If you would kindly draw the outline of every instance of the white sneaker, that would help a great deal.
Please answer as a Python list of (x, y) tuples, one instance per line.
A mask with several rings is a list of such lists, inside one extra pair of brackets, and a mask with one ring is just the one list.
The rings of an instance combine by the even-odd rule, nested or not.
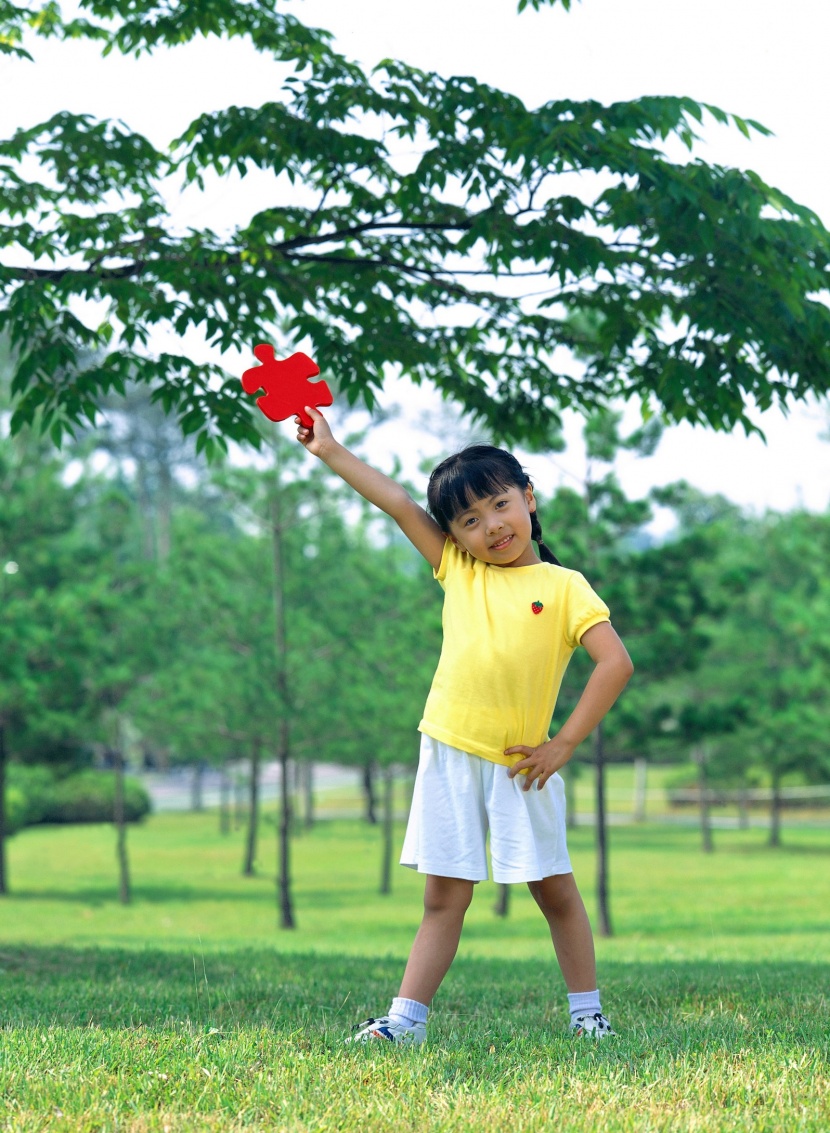
[(607, 1018), (600, 1013), (578, 1016), (570, 1025), (571, 1034), (578, 1037), (585, 1035), (598, 1039), (609, 1037), (615, 1037), (616, 1033), (612, 1028)]
[(411, 1027), (392, 1022), (388, 1016), (366, 1020), (356, 1026), (357, 1034), (345, 1040), (348, 1043), (364, 1043), (377, 1039), (402, 1045), (407, 1044), (413, 1045), (423, 1043), (426, 1037), (426, 1024), (422, 1022), (416, 1022)]

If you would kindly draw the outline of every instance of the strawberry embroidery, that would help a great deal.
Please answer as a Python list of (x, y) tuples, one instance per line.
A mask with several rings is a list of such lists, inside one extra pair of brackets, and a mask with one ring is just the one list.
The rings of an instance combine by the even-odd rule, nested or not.
[(542, 602), (537, 600), (532, 602), (531, 606), (532, 612), (536, 615), (540, 614), (544, 608)]

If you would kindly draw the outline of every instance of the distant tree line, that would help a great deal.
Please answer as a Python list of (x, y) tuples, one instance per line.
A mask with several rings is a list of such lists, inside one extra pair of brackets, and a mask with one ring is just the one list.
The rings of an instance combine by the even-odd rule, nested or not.
[[(49, 767), (59, 780), (104, 756), (119, 771), (127, 747), (167, 766), (247, 765), (248, 802), (242, 869), (253, 872), (257, 854), (259, 773), (265, 759), (281, 759), (285, 787), (280, 821), (281, 924), (293, 920), (289, 859), (295, 784), (320, 761), (353, 765), (367, 776), (372, 801), (377, 770), (391, 787), (391, 766), (415, 765), (416, 727), (440, 645), (440, 592), (417, 555), (385, 518), (366, 509), (317, 465), (310, 469), (299, 446), (272, 433), (267, 458), (256, 467), (205, 467), (194, 453), (160, 443), (165, 421), (145, 400), (119, 407), (106, 434), (90, 433), (60, 458), (29, 430), (0, 440), (0, 726), (4, 765)], [(614, 458), (623, 447), (647, 457), (659, 438), (656, 427), (623, 436), (618, 414), (607, 412), (590, 416), (584, 432), (592, 473), (583, 485), (549, 493), (538, 483), (547, 538), (565, 565), (582, 571), (606, 598), (637, 667), (636, 679), (602, 729), (576, 756), (596, 768), (598, 809), (603, 806), (602, 770), (609, 761), (642, 757), (684, 763), (701, 786), (769, 785), (778, 801), (784, 784), (830, 781), (829, 720), (824, 677), (830, 657), (830, 517), (800, 512), (751, 517), (721, 497), (706, 497), (682, 483), (653, 492), (653, 501), (627, 499), (614, 473)], [(674, 511), (676, 531), (660, 543), (645, 535), (653, 502)], [(576, 653), (558, 710), (565, 714), (585, 679), (584, 659)], [(130, 896), (125, 847), (121, 843), (122, 891)], [(771, 838), (779, 840), (780, 810), (773, 808)], [(157, 433), (153, 453), (135, 437)], [(384, 867), (387, 885), (392, 835), (387, 836)], [(108, 455), (105, 471), (94, 471), (103, 449)]]
[[(678, 487), (663, 496), (679, 517), (676, 537), (657, 547), (642, 543), (649, 502), (626, 500), (613, 474), (614, 454), (625, 446), (646, 454), (655, 429), (622, 436), (609, 404), (631, 398), (660, 419), (751, 430), (750, 405), (763, 409), (828, 392), (830, 311), (824, 303), (830, 236), (817, 216), (753, 174), (709, 164), (693, 153), (707, 118), (752, 134), (763, 126), (684, 96), (650, 97), (604, 106), (595, 100), (555, 99), (535, 108), (472, 77), (446, 77), (391, 60), (370, 71), (337, 52), (330, 35), (263, 0), (150, 5), (80, 0), (77, 13), (0, 3), (0, 53), (36, 63), (42, 40), (98, 42), (106, 55), (178, 50), (205, 35), (244, 39), (279, 64), (286, 79), (263, 106), (206, 109), (179, 136), (155, 145), (127, 124), (63, 110), (0, 141), (0, 343), (7, 382), (0, 474), (0, 798), (7, 760), (82, 767), (96, 744), (114, 765), (121, 899), (129, 899), (124, 754), (133, 737), (172, 763), (248, 760), (250, 799), (244, 869), (256, 859), (257, 768), (271, 755), (286, 769), (332, 758), (372, 768), (412, 757), (413, 732), (438, 646), (439, 595), (396, 534), (346, 503), (338, 488), (258, 429), (257, 413), (219, 361), (196, 363), (170, 342), (200, 341), (196, 354), (214, 358), (281, 333), (322, 360), (342, 402), (372, 407), (391, 370), (427, 382), (500, 438), (545, 449), (568, 407), (583, 413), (595, 473), (576, 491), (559, 491), (545, 503), (563, 562), (584, 570), (608, 598), (638, 666), (638, 680), (590, 747), (596, 772), (601, 892), (605, 886), (604, 765), (636, 753), (692, 759), (700, 783), (825, 775), (823, 672), (827, 595), (814, 573), (825, 552), (824, 520), (806, 515), (755, 520)], [(213, 177), (251, 173), (271, 182), (270, 204), (226, 233), (179, 224), (168, 204), (180, 191), (209, 192)], [(87, 439), (89, 453), (107, 450), (116, 474), (66, 480), (62, 462), (28, 433), (39, 429), (83, 464), (84, 433), (118, 399), (110, 434)], [(284, 789), (279, 827), (280, 924), (292, 924), (289, 857), (293, 801)], [(196, 457), (226, 453), (232, 441), (264, 450), (260, 471), (226, 469), (209, 477)], [(519, 0), (518, 9), (542, 7), (571, 0)], [(678, 140), (693, 156), (673, 161), (668, 146)]]

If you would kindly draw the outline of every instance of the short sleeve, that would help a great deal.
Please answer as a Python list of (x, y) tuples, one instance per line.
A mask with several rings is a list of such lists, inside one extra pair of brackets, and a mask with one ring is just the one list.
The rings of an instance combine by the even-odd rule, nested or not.
[(437, 569), (433, 571), (434, 577), (438, 582), (443, 584), (446, 579), (447, 573), (450, 567), (450, 560), (454, 551), (457, 552), (457, 549), (450, 539), (446, 538), (441, 559)]
[(453, 578), (457, 579), (463, 573), (475, 570), (476, 560), (447, 538), (445, 542), (440, 563), (437, 569), (433, 571), (434, 577), (445, 590)]
[(610, 610), (589, 584), (582, 574), (574, 571), (567, 590), (565, 607), (565, 638), (569, 648), (575, 648), (580, 644), (583, 634), (594, 625), (610, 620)]

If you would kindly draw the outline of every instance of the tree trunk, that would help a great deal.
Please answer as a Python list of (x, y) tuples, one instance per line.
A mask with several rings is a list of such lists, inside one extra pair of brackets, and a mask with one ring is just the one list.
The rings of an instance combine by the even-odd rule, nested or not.
[(243, 870), (243, 876), (253, 876), (256, 853), (256, 845), (258, 821), (260, 765), (261, 759), (261, 739), (257, 737), (252, 742), (250, 764), (248, 823)]
[(303, 825), (306, 829), (310, 829), (314, 826), (315, 816), (314, 773), (314, 762), (310, 759), (305, 759), (300, 763), (303, 807)]
[(646, 820), (647, 763), (644, 757), (637, 757), (634, 762), (634, 791), (633, 818), (635, 822), (640, 823)]
[(295, 925), (291, 893), (290, 854), (291, 843), (292, 799), (289, 775), (290, 770), (288, 754), (288, 728), (287, 719), (283, 718), (280, 727), (280, 751), (279, 755), (281, 795), (281, 811), (278, 826), (278, 898), (280, 927), (284, 929), (294, 929)]
[(612, 933), (609, 905), (608, 868), (608, 846), (605, 797), (605, 777), (604, 736), (601, 722), (597, 727), (594, 734), (596, 803), (597, 886), (598, 918), (598, 931), (601, 936), (610, 937)]
[(227, 764), (226, 762), (221, 765), (220, 771), (219, 790), (219, 830), (221, 835), (229, 835), (231, 827), (230, 805), (231, 785)]
[(170, 465), (167, 460), (160, 460), (158, 468), (158, 488), (156, 505), (157, 521), (157, 537), (156, 542), (157, 554), (159, 562), (165, 562), (169, 559), (171, 547), (171, 524), (173, 483)]
[(705, 751), (701, 745), (693, 750), (693, 759), (698, 765), (698, 784), (702, 849), (704, 853), (711, 853), (714, 849), (712, 835), (709, 792), (706, 771), (706, 760)]
[(303, 782), (302, 777), (302, 760), (289, 760), (290, 781), (291, 789), (291, 824), (289, 830), (292, 836), (302, 836), (303, 828), (300, 822), (300, 817), (302, 810)]
[(117, 841), (117, 846), (116, 850), (119, 869), (119, 900), (122, 905), (130, 904), (130, 886), (129, 867), (127, 851), (124, 797), (124, 763), (123, 746), (120, 741), (113, 752), (114, 772), (115, 777), (114, 786), (114, 822), (116, 827)]
[(493, 909), (495, 915), (502, 918), (506, 918), (508, 914), (511, 888), (509, 884), (497, 884), (497, 897)]
[(392, 863), (393, 841), (394, 805), (394, 773), (391, 764), (383, 767), (382, 852), (380, 893), (386, 895), (392, 893)]
[(373, 825), (377, 823), (377, 798), (375, 788), (375, 761), (370, 759), (364, 763), (362, 771), (362, 781), (365, 803), (365, 817), (367, 822)]
[(570, 829), (576, 827), (576, 781), (577, 777), (576, 770), (573, 765), (572, 760), (561, 773), (564, 781), (566, 806), (566, 827)]
[(291, 786), (289, 781), (290, 759), (290, 722), (292, 710), (292, 701), (288, 671), (288, 660), (282, 506), (282, 489), (280, 473), (280, 448), (281, 440), (278, 435), (276, 442), (274, 483), (271, 499), (271, 509), (275, 656), (276, 668), (276, 684), (280, 699), (279, 759), (281, 771), (281, 819), (278, 825), (279, 859), (277, 882), (277, 894), (280, 928), (292, 930), (295, 926), (291, 888), (290, 849), (292, 809)]
[(8, 881), (6, 859), (6, 774), (7, 760), (5, 740), (5, 724), (0, 719), (0, 896), (8, 894)]
[(142, 517), (144, 558), (150, 561), (155, 561), (157, 557), (157, 550), (154, 509), (146, 462), (141, 459), (136, 459), (136, 481), (139, 506)]
[(234, 816), (234, 830), (240, 830), (245, 816), (245, 790), (244, 777), (241, 770), (242, 762), (239, 758), (235, 758), (234, 763), (233, 800)]
[(748, 829), (750, 825), (749, 804), (749, 789), (744, 783), (739, 790), (738, 805), (738, 810), (739, 820), (738, 824), (740, 829)]
[(770, 813), (770, 823), (768, 845), (777, 849), (781, 844), (781, 785), (780, 776), (774, 775), (772, 779), (772, 791)]
[(199, 760), (194, 764), (191, 785), (191, 810), (194, 812), (201, 812), (204, 810), (203, 789), (205, 764), (203, 760)]

